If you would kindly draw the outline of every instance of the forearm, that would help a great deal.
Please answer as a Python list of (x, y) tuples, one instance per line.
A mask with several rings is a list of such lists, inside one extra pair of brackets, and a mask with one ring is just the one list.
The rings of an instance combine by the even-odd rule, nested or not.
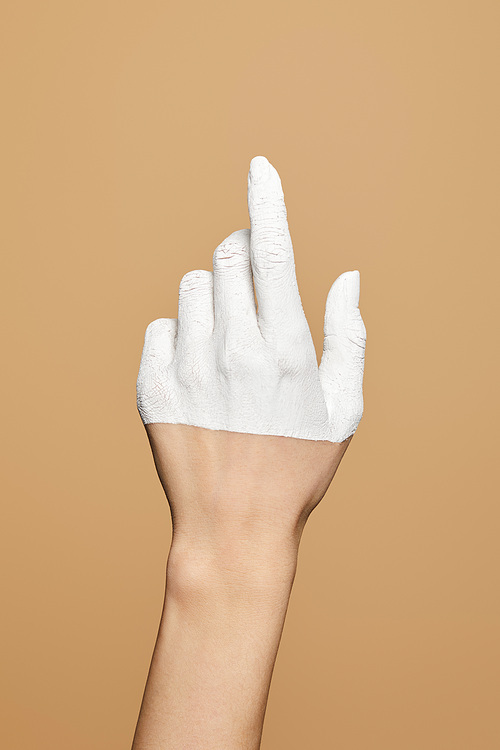
[(132, 750), (253, 750), (259, 748), (269, 688), (296, 568), (297, 548), (294, 542), (277, 540), (251, 544), (244, 538), (226, 547), (215, 557), (194, 550), (185, 544), (173, 544), (168, 562), (165, 601), (157, 640)]
[(159, 632), (132, 750), (254, 750), (259, 747), (269, 687), (295, 573), (299, 539), (308, 516), (324, 496), (361, 417), (365, 330), (359, 309), (359, 271), (342, 273), (331, 287), (326, 303), (323, 351), (320, 366), (299, 293), (283, 191), (279, 174), (263, 155), (252, 158), (247, 183), (250, 228), (233, 232), (214, 250), (212, 271), (198, 270), (185, 273), (179, 285), (178, 318), (159, 318), (147, 327), (137, 382), (137, 403), (172, 515), (174, 539), (168, 563), (166, 593)]

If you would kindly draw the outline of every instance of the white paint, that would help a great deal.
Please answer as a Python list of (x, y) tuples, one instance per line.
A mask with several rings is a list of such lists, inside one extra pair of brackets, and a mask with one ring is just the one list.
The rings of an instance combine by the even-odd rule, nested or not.
[[(275, 169), (262, 155), (252, 158), (248, 180), (248, 204), (251, 228), (234, 232), (218, 246), (213, 257), (213, 272), (200, 270), (187, 273), (180, 283), (178, 319), (158, 319), (147, 327), (137, 384), (137, 404), (143, 423), (179, 423), (212, 429), (340, 442), (354, 433), (362, 416), (363, 406), (362, 386), (366, 332), (359, 309), (359, 274), (357, 270), (342, 274), (331, 287), (326, 304), (324, 349), (319, 369), (311, 335), (303, 310), (297, 285), (292, 247), (280, 177)], [(253, 281), (258, 302), (257, 313), (253, 287)]]

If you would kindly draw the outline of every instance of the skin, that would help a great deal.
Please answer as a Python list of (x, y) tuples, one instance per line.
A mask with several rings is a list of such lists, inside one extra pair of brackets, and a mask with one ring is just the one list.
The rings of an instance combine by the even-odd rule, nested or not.
[[(135, 734), (132, 750), (253, 750), (259, 748), (271, 679), (296, 569), (300, 539), (306, 521), (324, 495), (351, 440), (352, 434), (340, 442), (218, 429), (164, 422), (146, 422), (146, 429), (158, 473), (171, 510), (173, 526), (172, 543), (167, 564), (165, 597), (160, 625)], [(249, 199), (250, 219), (259, 252), (252, 252), (251, 235), (247, 248), (248, 272), (254, 276), (258, 308), (254, 305), (255, 322), (265, 341), (277, 343), (288, 313), (302, 326), (300, 299), (289, 255), (280, 257), (280, 243), (287, 228), (285, 210), (273, 221), (276, 194), (271, 191), (268, 204), (264, 192), (258, 202)], [(349, 393), (349, 387), (360, 389), (359, 368), (364, 352), (364, 331), (357, 306), (356, 283), (338, 284), (325, 316), (325, 356), (336, 365), (329, 374), (328, 388), (335, 389), (336, 373), (350, 371), (351, 380), (329, 395), (340, 410), (349, 415), (353, 432), (361, 415), (349, 411), (354, 403), (359, 412), (359, 393)], [(227, 302), (227, 294), (212, 297), (215, 319), (227, 320), (226, 311), (216, 307), (228, 303), (240, 336), (243, 329), (237, 317), (242, 308)], [(192, 329), (192, 321), (183, 319), (186, 313), (181, 282), (178, 330)], [(254, 403), (265, 423), (267, 403)], [(281, 271), (273, 275), (269, 262), (280, 263)], [(250, 167), (260, 168), (264, 157), (255, 157)], [(177, 350), (178, 365), (187, 349), (181, 345)], [(307, 380), (302, 377), (305, 398), (311, 393)], [(230, 370), (229, 376), (240, 379), (241, 371)], [(162, 331), (178, 329), (169, 323)], [(215, 263), (214, 273), (222, 273)], [(213, 336), (213, 324), (207, 328)]]
[(295, 271), (294, 257), (281, 181), (276, 169), (263, 157), (255, 157), (251, 163), (247, 194), (251, 228), (235, 231), (217, 247), (213, 256), (213, 271), (199, 270), (187, 272), (180, 282), (178, 319), (159, 319), (148, 325), (137, 383), (138, 408), (144, 423), (177, 423), (220, 430), (341, 442), (354, 433), (363, 411), (362, 384), (365, 340), (366, 333), (359, 309), (359, 272), (345, 272), (333, 284), (326, 302), (324, 349), (319, 369), (314, 344), (300, 298)]

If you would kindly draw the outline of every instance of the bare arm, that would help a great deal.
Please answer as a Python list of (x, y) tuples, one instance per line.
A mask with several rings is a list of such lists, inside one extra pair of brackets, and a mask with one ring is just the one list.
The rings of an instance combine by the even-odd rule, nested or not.
[[(164, 607), (132, 750), (218, 750), (255, 749), (259, 747), (271, 678), (295, 573), (300, 539), (307, 517), (326, 492), (360, 419), (364, 329), (357, 306), (358, 274), (341, 275), (330, 292), (325, 321), (325, 349), (319, 371), (297, 289), (281, 186), (273, 167), (268, 180), (248, 187), (251, 230), (235, 233), (215, 252), (213, 277), (198, 271), (181, 284), (178, 326), (169, 320), (156, 321), (147, 334), (138, 383), (138, 401), (159, 475), (172, 511), (173, 539), (168, 561)], [(253, 277), (260, 310), (249, 297)]]

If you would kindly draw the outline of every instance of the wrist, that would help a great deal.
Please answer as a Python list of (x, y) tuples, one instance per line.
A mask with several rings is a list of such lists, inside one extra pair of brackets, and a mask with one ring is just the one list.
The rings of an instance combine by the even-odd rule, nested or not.
[(200, 539), (199, 535), (183, 533), (174, 533), (167, 564), (167, 583), (171, 594), (175, 593), (183, 598), (202, 597), (221, 594), (232, 599), (244, 599), (249, 601), (254, 597), (259, 599), (291, 590), (296, 571), (298, 550), (298, 541), (292, 537), (270, 539), (262, 537), (253, 540), (247, 539), (242, 535), (229, 535), (220, 539)]

